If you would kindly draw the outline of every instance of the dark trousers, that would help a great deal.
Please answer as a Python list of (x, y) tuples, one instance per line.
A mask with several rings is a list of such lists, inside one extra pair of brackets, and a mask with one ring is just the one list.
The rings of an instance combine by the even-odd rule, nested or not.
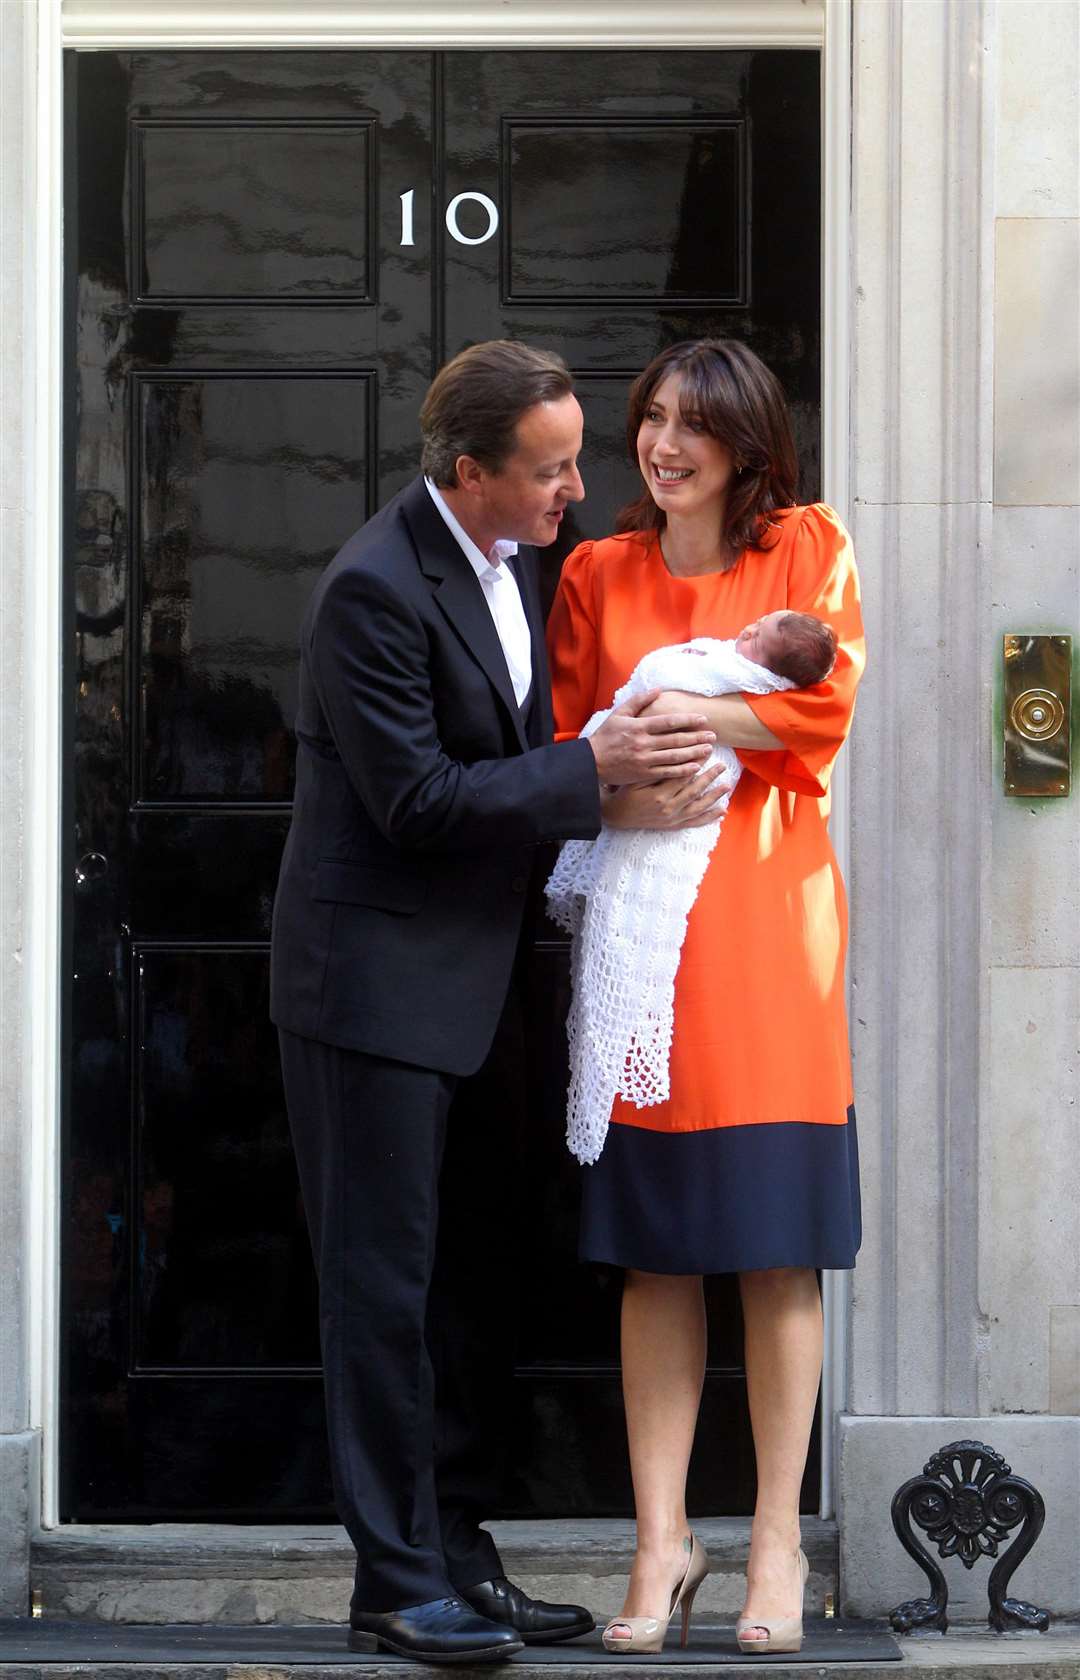
[(332, 1473), (337, 1507), (358, 1553), (353, 1609), (379, 1612), (430, 1601), (503, 1573), (493, 1540), (477, 1525), (498, 1503), (505, 1457), (505, 1434), (514, 1355), (513, 1292), (517, 1272), (514, 1194), (523, 1099), (522, 1015), (515, 987), (484, 1068), (468, 1080), (280, 1033), (286, 1100), (319, 1283), (320, 1325)]

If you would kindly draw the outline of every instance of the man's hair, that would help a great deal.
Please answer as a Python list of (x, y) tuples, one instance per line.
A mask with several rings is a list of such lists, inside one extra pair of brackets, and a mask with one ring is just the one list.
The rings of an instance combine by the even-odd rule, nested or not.
[(515, 448), (515, 429), (523, 414), (538, 403), (556, 401), (573, 392), (573, 381), (561, 356), (512, 340), (495, 340), (475, 345), (458, 354), (440, 370), (428, 391), (420, 413), (422, 440), (422, 470), (440, 488), (457, 486), (456, 462), (463, 454), (471, 457), (492, 473), (499, 472)]
[(770, 666), (776, 674), (787, 678), (801, 688), (821, 682), (829, 675), (835, 662), (838, 638), (832, 627), (813, 615), (791, 611), (777, 621), (776, 630), (783, 643), (783, 655)]

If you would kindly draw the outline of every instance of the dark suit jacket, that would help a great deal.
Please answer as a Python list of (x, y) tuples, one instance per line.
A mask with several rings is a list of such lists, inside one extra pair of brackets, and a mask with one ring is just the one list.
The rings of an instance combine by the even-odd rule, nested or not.
[(419, 478), (345, 543), (317, 585), (302, 627), (295, 806), (274, 908), (270, 1012), (277, 1025), (305, 1037), (460, 1075), (475, 1072), (488, 1052), (506, 996), (526, 903), (534, 846), (554, 838), (593, 837), (600, 826), (598, 777), (587, 742), (551, 745), (551, 701), (533, 556), (522, 550), (515, 567), (532, 633), (534, 739), (546, 743), (530, 748), (483, 589)]

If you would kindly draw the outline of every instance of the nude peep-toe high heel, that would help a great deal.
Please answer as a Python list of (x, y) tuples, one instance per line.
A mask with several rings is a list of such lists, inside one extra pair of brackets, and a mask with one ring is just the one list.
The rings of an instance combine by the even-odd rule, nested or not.
[[(797, 1554), (800, 1577), (800, 1607), (796, 1616), (769, 1619), (740, 1617), (736, 1625), (736, 1639), (741, 1652), (751, 1654), (797, 1653), (801, 1650), (803, 1639), (803, 1607), (805, 1587), (809, 1572), (808, 1560), (800, 1547)], [(767, 1637), (754, 1639), (745, 1637), (747, 1630), (754, 1628), (764, 1629)]]
[[(663, 1618), (619, 1616), (608, 1622), (603, 1631), (602, 1644), (608, 1652), (632, 1654), (661, 1652), (669, 1625), (676, 1611), (681, 1607), (682, 1619), (680, 1646), (687, 1647), (693, 1601), (699, 1587), (709, 1572), (708, 1556), (695, 1536), (691, 1535), (691, 1552), (684, 1575), (673, 1591), (668, 1616)], [(616, 1626), (630, 1629), (630, 1638), (613, 1638), (612, 1631)]]

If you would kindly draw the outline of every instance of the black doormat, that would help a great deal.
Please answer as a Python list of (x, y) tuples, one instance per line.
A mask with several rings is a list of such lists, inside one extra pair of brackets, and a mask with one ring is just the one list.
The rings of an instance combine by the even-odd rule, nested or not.
[[(344, 1627), (332, 1625), (125, 1625), (42, 1620), (0, 1620), (0, 1663), (215, 1664), (362, 1664), (376, 1653), (349, 1651)], [(882, 1623), (816, 1618), (808, 1621), (801, 1654), (747, 1657), (738, 1651), (732, 1624), (702, 1623), (692, 1628), (690, 1647), (680, 1650), (674, 1628), (663, 1654), (631, 1656), (605, 1653), (598, 1633), (556, 1646), (529, 1646), (510, 1661), (540, 1665), (691, 1665), (900, 1661), (900, 1647)], [(380, 1654), (380, 1662), (400, 1660), (387, 1654)]]

